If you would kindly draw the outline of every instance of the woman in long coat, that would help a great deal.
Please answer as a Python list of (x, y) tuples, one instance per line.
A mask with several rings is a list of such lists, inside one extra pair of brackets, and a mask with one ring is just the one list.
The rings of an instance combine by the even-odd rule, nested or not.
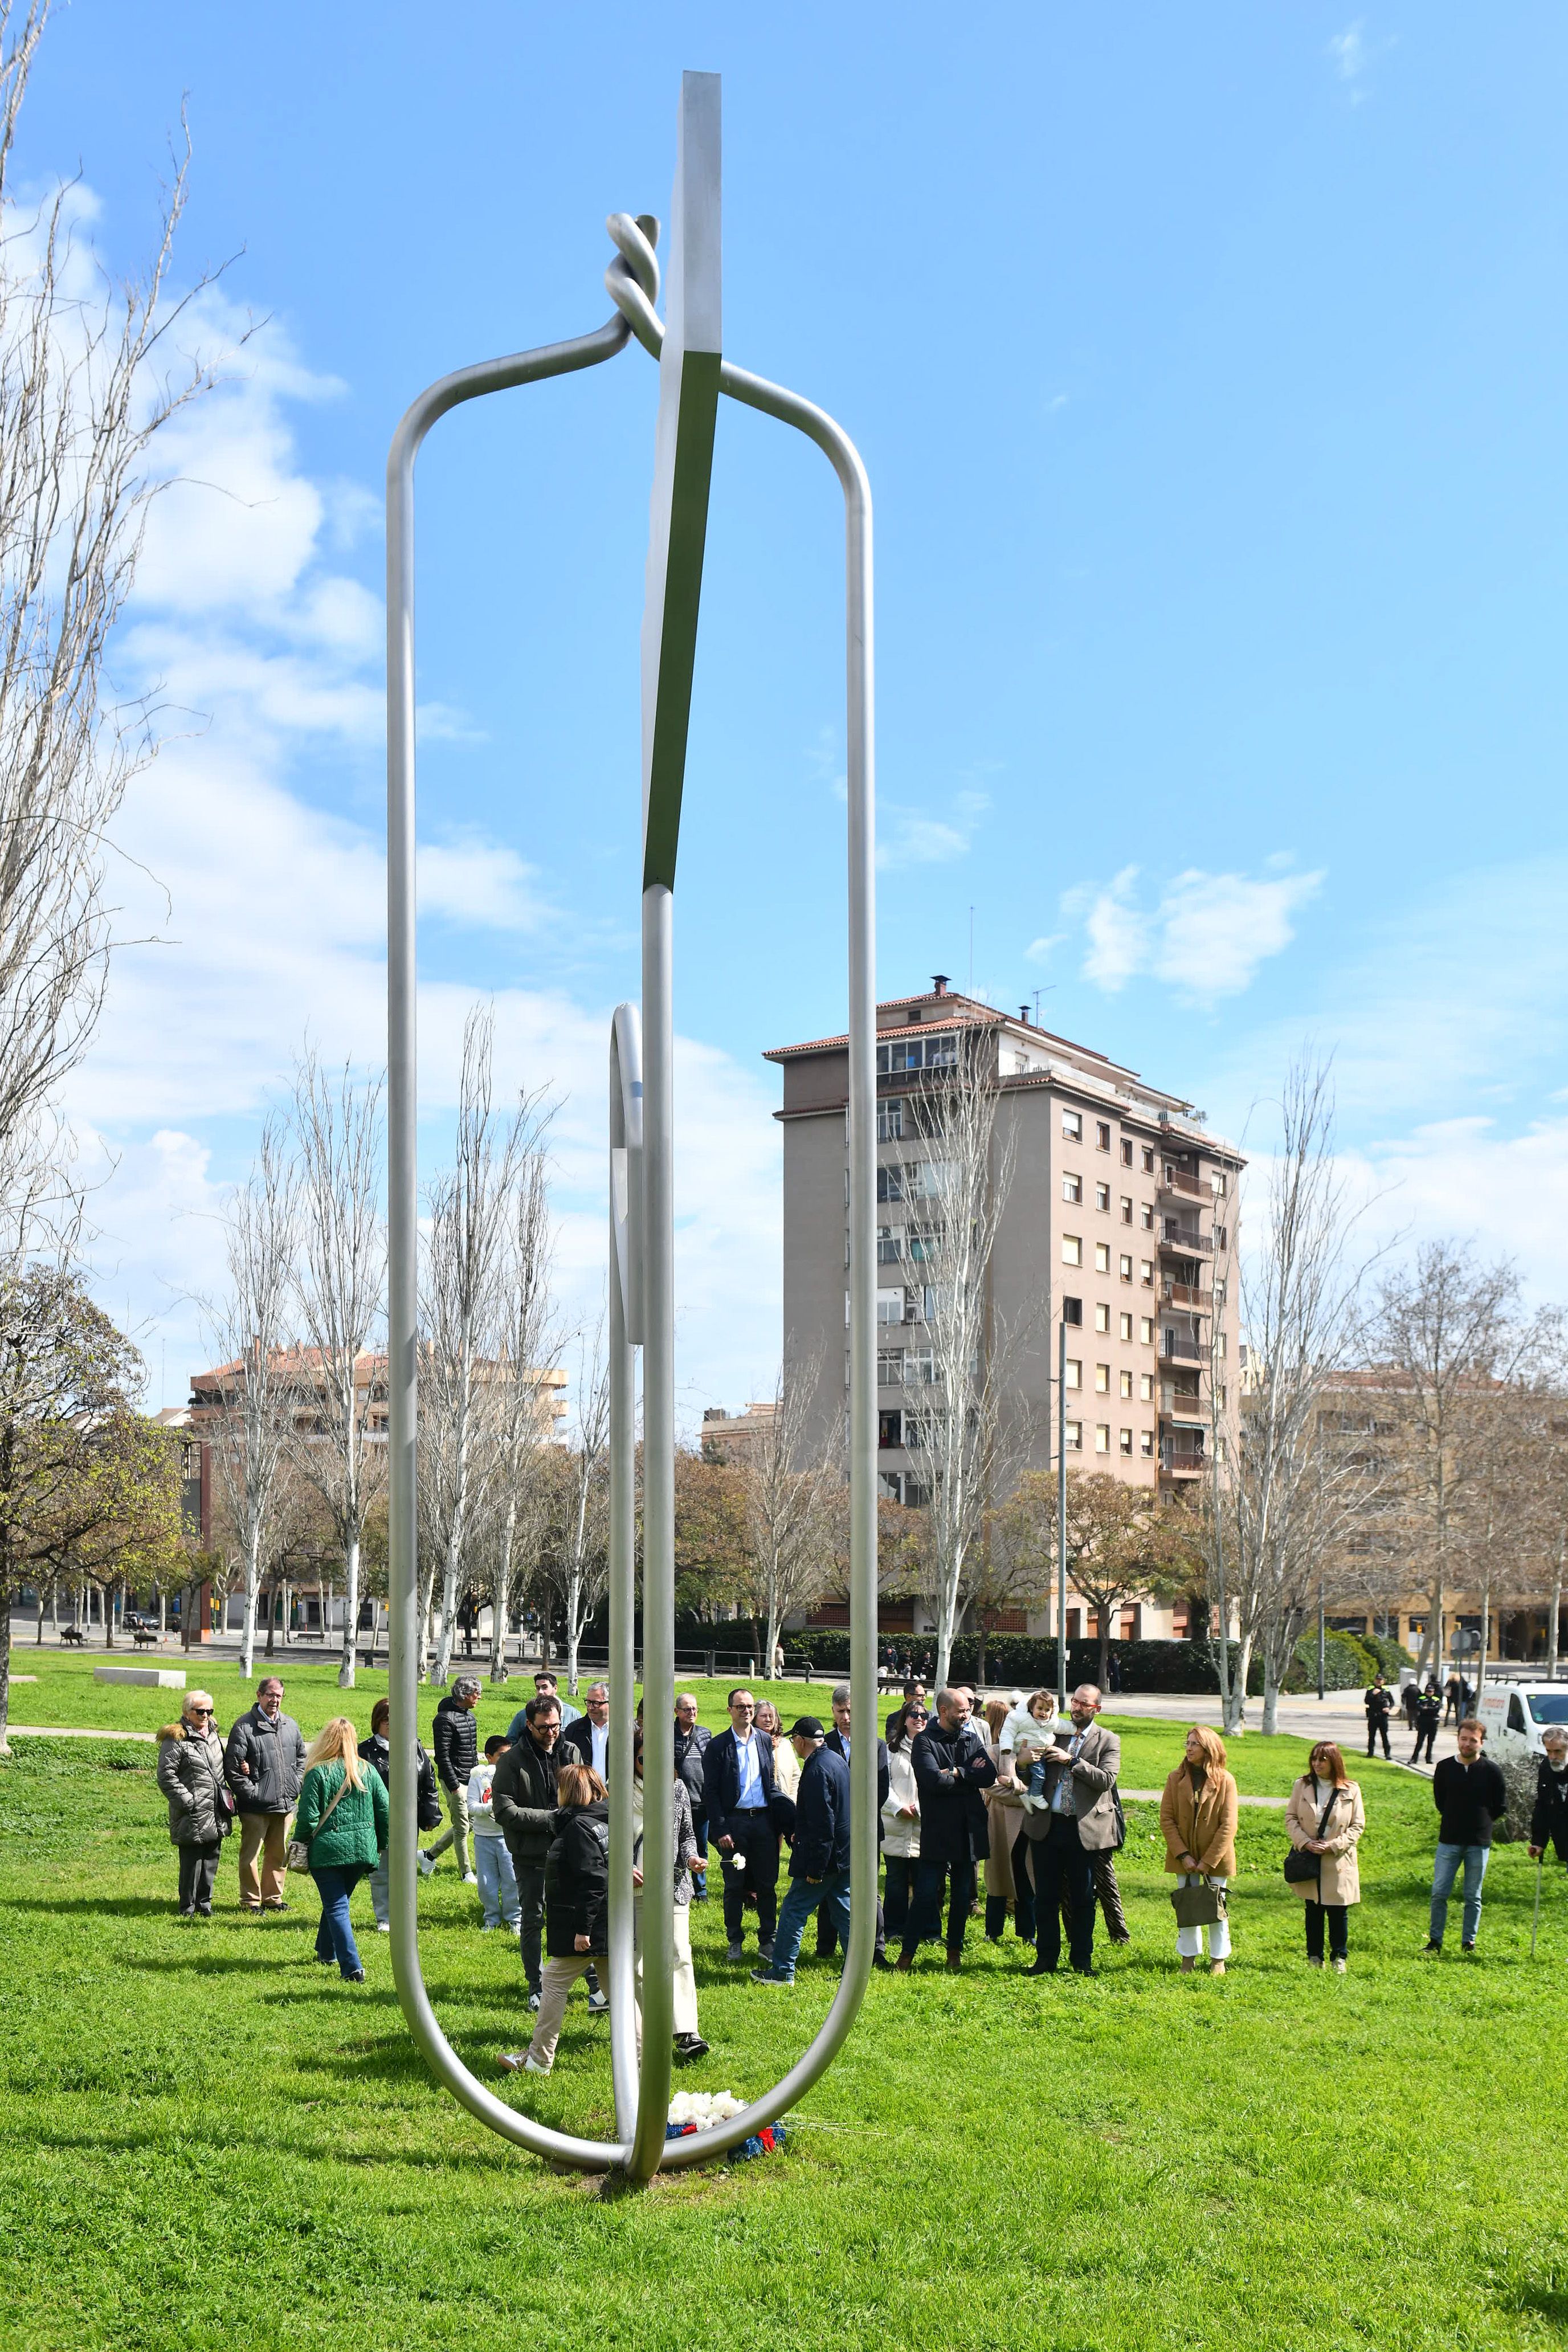
[[(1232, 1945), (1226, 1906), (1227, 1883), (1236, 1871), (1235, 1840), (1238, 1806), (1237, 1782), (1226, 1768), (1225, 1747), (1217, 1733), (1206, 1726), (1194, 1726), (1186, 1735), (1184, 1761), (1168, 1777), (1161, 1801), (1160, 1821), (1166, 1845), (1165, 1871), (1175, 1875), (1177, 1890), (1208, 1888), (1217, 1899), (1218, 1917), (1208, 1925), (1211, 1975), (1223, 1976)], [(1177, 1948), (1184, 1973), (1192, 1973), (1202, 1952), (1203, 1926), (1177, 1924)]]
[(1348, 1908), (1361, 1901), (1356, 1847), (1366, 1822), (1360, 1787), (1347, 1777), (1342, 1752), (1336, 1744), (1323, 1740), (1311, 1748), (1308, 1771), (1294, 1785), (1287, 1808), (1286, 1825), (1292, 1847), (1318, 1857), (1318, 1877), (1288, 1883), (1305, 1902), (1305, 1931), (1309, 1963), (1321, 1969), (1324, 1958), (1324, 1927), (1326, 1919), (1333, 1971), (1345, 1972), (1348, 1948)]
[(1008, 1911), (1013, 1912), (1017, 1934), (1026, 1942), (1033, 1941), (1035, 1896), (1026, 1877), (1021, 1885), (1014, 1864), (1013, 1847), (1025, 1820), (1021, 1788), (1014, 1773), (1011, 1753), (1003, 1751), (999, 1743), (1011, 1711), (1005, 1702), (994, 1698), (984, 1708), (986, 1754), (998, 1768), (997, 1781), (983, 1792), (988, 1815), (989, 1846), (984, 1870), (985, 1915), (984, 1930), (988, 1941), (1000, 1942)]
[(229, 1833), (234, 1808), (225, 1778), (223, 1744), (213, 1728), (214, 1702), (209, 1693), (195, 1689), (186, 1696), (181, 1720), (160, 1728), (156, 1780), (168, 1803), (169, 1834), (180, 1855), (179, 1913), (183, 1918), (211, 1916), (213, 1893), (223, 1839)]

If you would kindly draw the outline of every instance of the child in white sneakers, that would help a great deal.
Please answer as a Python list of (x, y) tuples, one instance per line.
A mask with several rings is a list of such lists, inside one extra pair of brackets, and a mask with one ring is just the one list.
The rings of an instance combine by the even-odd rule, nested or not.
[(483, 1916), (481, 1933), (505, 1927), (514, 1935), (521, 1934), (521, 1898), (513, 1862), (500, 1823), (495, 1821), (490, 1797), (495, 1766), (508, 1743), (502, 1735), (492, 1735), (485, 1742), (484, 1759), (470, 1774), (468, 1786), (468, 1806)]

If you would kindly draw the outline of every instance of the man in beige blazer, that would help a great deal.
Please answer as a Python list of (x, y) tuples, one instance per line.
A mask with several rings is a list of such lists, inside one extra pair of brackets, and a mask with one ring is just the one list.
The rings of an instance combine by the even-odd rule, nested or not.
[(1114, 1847), (1117, 1830), (1114, 1793), (1120, 1765), (1120, 1738), (1096, 1722), (1103, 1699), (1099, 1687), (1086, 1683), (1074, 1691), (1069, 1704), (1074, 1733), (1065, 1743), (1059, 1736), (1044, 1753), (1044, 1786), (1026, 1810), (1026, 1829), (1037, 1893), (1037, 1958), (1027, 1976), (1056, 1972), (1061, 1954), (1060, 1906), (1064, 1888), (1070, 1906), (1070, 1963), (1076, 1972), (1090, 1976), (1096, 1902), (1093, 1857)]

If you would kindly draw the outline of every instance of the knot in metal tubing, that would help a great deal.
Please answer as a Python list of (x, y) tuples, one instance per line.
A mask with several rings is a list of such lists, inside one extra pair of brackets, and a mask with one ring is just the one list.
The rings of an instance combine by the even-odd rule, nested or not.
[(641, 345), (658, 359), (662, 349), (663, 329), (655, 307), (660, 289), (660, 273), (654, 248), (660, 225), (655, 217), (617, 213), (609, 215), (605, 226), (618, 255), (605, 270), (605, 289)]

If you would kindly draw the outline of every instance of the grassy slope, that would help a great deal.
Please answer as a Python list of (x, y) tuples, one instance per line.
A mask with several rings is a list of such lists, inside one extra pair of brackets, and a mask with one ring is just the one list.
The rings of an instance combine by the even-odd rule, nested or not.
[[(1223, 1984), (1176, 1975), (1152, 1807), (1130, 1807), (1131, 1954), (1106, 1956), (1100, 1980), (1020, 1984), (1017, 1945), (981, 1946), (957, 1981), (926, 1961), (912, 1981), (873, 1979), (862, 2021), (783, 2159), (609, 2203), (501, 2147), (431, 2087), (400, 2025), (384, 1939), (365, 1935), (369, 1984), (358, 1994), (311, 1965), (314, 1898), (264, 1926), (238, 1920), (226, 1856), (216, 1921), (193, 1931), (171, 1918), (174, 1865), (147, 1748), (26, 1741), (0, 1777), (0, 1981), (6, 2096), (0, 2104), (0, 2345), (29, 2347), (171, 2346), (194, 2316), (206, 2340), (254, 2334), (296, 2346), (444, 2352), (464, 2337), (538, 2332), (530, 2310), (545, 2303), (551, 2339), (703, 2348), (746, 2336), (865, 2346), (888, 2334), (955, 2347), (1486, 2347), (1560, 2344), (1568, 2320), (1568, 2183), (1552, 2148), (1562, 2124), (1568, 1986), (1568, 1887), (1550, 1881), (1542, 1961), (1527, 1959), (1532, 1874), (1520, 1849), (1499, 1850), (1489, 1883), (1483, 1965), (1417, 1965), (1433, 1825), (1427, 1788), (1382, 1765), (1362, 1768), (1372, 1819), (1349, 1979), (1310, 1977), (1300, 1962), (1299, 1906), (1279, 1881), (1279, 1815), (1243, 1812), (1235, 1969)], [(426, 1975), (447, 2030), (478, 2072), (521, 2031), (515, 1946), (474, 1933), (473, 1896), (447, 1870), (420, 1890)], [(831, 1979), (809, 1964), (795, 1994), (763, 1995), (723, 1962), (718, 1904), (695, 1914), (703, 2024), (715, 2050), (697, 2080), (744, 2091), (773, 2077), (826, 2010)], [(609, 2100), (604, 2031), (574, 2002), (550, 2085), (508, 2093), (552, 2121), (603, 2131)], [(1283, 1790), (1301, 1744), (1251, 1740), (1235, 1751), (1244, 1790)], [(1140, 1724), (1127, 1738), (1128, 1785), (1156, 1787), (1176, 1749), (1173, 1729)], [(289, 1704), (309, 1727), (333, 1706), (331, 1674), (289, 1669)], [(100, 1690), (145, 1723), (160, 1720), (159, 1694)], [(46, 1686), (69, 1699), (72, 1660)]]

